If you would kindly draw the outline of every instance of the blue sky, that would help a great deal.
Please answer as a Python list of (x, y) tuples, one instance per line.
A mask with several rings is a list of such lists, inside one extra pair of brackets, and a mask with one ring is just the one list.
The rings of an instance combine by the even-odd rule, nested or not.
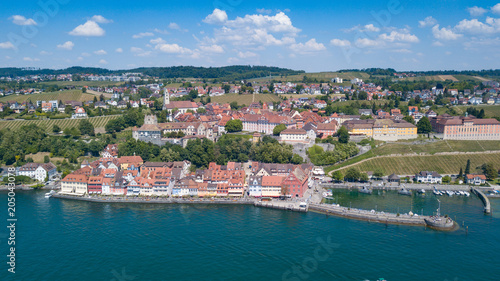
[(176, 65), (221, 66), (238, 64), (278, 66), (309, 71), (330, 71), (349, 68), (390, 67), (400, 71), (408, 70), (483, 69), (500, 68), (500, 1), (467, 1), (453, 0), (435, 1), (397, 0), (375, 1), (259, 1), (238, 0), (192, 1), (98, 1), (56, 0), (22, 1), (2, 1), (0, 11), (0, 67), (26, 67), (63, 68), (71, 66), (85, 66), (124, 69), (145, 66), (172, 66)]

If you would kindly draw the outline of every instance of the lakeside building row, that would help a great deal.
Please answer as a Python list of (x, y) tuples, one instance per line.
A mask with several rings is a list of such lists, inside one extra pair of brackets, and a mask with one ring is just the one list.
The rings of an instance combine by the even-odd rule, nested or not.
[[(242, 197), (246, 194), (253, 197), (302, 197), (310, 184), (313, 165), (309, 164), (296, 165), (290, 164), (271, 164), (252, 162), (248, 166), (253, 168), (245, 168), (243, 163), (230, 162), (226, 165), (218, 165), (212, 161), (207, 169), (199, 169), (194, 172), (189, 172), (190, 165), (189, 161), (171, 162), (143, 162), (141, 156), (126, 156), (117, 158), (101, 158), (91, 163), (82, 163), (81, 168), (63, 178), (61, 182), (61, 193), (76, 195), (96, 194), (129, 196), (214, 197)], [(109, 150), (102, 153), (109, 154)]]

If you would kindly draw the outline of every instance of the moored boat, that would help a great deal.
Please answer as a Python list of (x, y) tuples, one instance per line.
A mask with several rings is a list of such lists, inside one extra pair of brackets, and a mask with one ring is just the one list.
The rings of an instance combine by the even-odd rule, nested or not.
[(412, 192), (403, 187), (404, 188), (401, 188), (398, 192), (398, 194), (402, 195), (411, 196), (412, 194)]
[(365, 186), (363, 186), (363, 187), (359, 189), (360, 194), (361, 193), (368, 194), (372, 194), (372, 190), (368, 188)]

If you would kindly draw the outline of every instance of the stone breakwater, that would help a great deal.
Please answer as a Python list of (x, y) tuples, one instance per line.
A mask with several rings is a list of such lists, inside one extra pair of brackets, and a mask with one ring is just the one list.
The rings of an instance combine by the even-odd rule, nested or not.
[(426, 226), (424, 219), (427, 218), (431, 218), (428, 216), (420, 216), (415, 214), (413, 215), (404, 214), (400, 215), (392, 213), (379, 212), (372, 210), (371, 211), (359, 209), (343, 207), (338, 205), (322, 204), (309, 204), (309, 210), (330, 215), (334, 215), (349, 218), (374, 222), (389, 224), (416, 225)]

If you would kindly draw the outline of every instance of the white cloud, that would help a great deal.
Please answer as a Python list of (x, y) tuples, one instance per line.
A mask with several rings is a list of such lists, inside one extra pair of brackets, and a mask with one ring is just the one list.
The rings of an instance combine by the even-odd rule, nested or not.
[(321, 43), (316, 42), (316, 39), (312, 38), (314, 39), (311, 39), (305, 43), (292, 44), (290, 47), (291, 50), (298, 53), (305, 53), (316, 52), (326, 50), (326, 47)]
[(476, 19), (469, 20), (465, 19), (459, 22), (455, 27), (457, 30), (473, 34), (489, 34), (493, 33), (500, 32), (500, 19), (492, 18), (488, 16), (485, 23), (484, 23)]
[(155, 46), (155, 50), (156, 49), (163, 52), (173, 54), (191, 54), (192, 52), (191, 50), (180, 46), (177, 44), (169, 44), (163, 43)]
[(180, 26), (176, 23), (175, 22), (171, 22), (168, 27), (171, 29), (176, 30), (181, 30)]
[(99, 55), (105, 55), (108, 53), (106, 51), (101, 49), (102, 50), (94, 51), (94, 54)]
[(362, 25), (357, 25), (353, 27), (348, 29), (344, 29), (344, 31), (349, 33), (350, 32), (356, 31), (363, 32), (379, 32), (380, 30), (380, 28), (375, 26), (374, 24), (366, 24), (368, 25), (360, 26)]
[(70, 32), (69, 33), (70, 35), (77, 36), (104, 36), (105, 34), (105, 30), (100, 27), (95, 21), (89, 20), (87, 22), (83, 24), (78, 26)]
[(137, 39), (145, 37), (149, 37), (154, 36), (154, 33), (150, 32), (141, 32), (143, 33), (139, 33), (132, 36), (132, 38)]
[(434, 41), (432, 44), (433, 46), (437, 46), (440, 47), (444, 46), (444, 44), (438, 41)]
[(471, 7), (467, 8), (467, 9), (471, 16), (476, 17), (481, 16), (487, 12), (487, 10), (481, 7), (475, 6), (473, 7)]
[(120, 53), (124, 52), (123, 51), (123, 49), (121, 48), (117, 48), (115, 51), (115, 52)]
[(38, 54), (43, 55), (51, 55), (54, 53), (45, 51), (40, 51), (40, 53)]
[(256, 9), (257, 12), (263, 14), (268, 14), (272, 13), (272, 10), (271, 9), (267, 9), (263, 8), (261, 9)]
[(106, 23), (110, 23), (114, 21), (107, 19), (100, 15), (95, 15), (90, 19), (93, 21), (99, 23), (105, 24)]
[(17, 25), (37, 25), (37, 24), (34, 20), (30, 18), (28, 19), (23, 16), (19, 15), (14, 15), (8, 18), (11, 20), (12, 20), (13, 23)]
[(437, 24), (437, 20), (432, 17), (433, 16), (429, 16), (424, 19), (425, 20), (419, 21), (419, 27), (422, 28), (430, 26), (435, 26), (433, 25)]
[(57, 48), (67, 50), (72, 50), (74, 46), (74, 43), (70, 41), (66, 41), (65, 43), (57, 45)]
[(0, 48), (3, 49), (16, 49), (16, 47), (9, 41), (4, 42), (0, 43)]
[(491, 11), (496, 14), (500, 14), (500, 3), (497, 4), (491, 8)]
[(240, 51), (238, 54), (238, 57), (243, 58), (247, 58), (256, 57), (257, 55), (258, 54), (249, 51), (243, 52)]
[(9, 56), (5, 56), (5, 59), (10, 60), (12, 58)]
[(81, 54), (81, 56), (85, 57), (89, 57), (92, 55), (90, 54), (85, 52)]
[(79, 61), (83, 61), (83, 56), (82, 58), (81, 56), (76, 59)]
[(35, 61), (40, 61), (38, 58), (24, 57), (23, 60), (26, 61), (32, 62)]
[(380, 30), (381, 29), (377, 27), (372, 24), (368, 24), (364, 26), (364, 30), (363, 28), (362, 31), (371, 32), (379, 32)]
[(378, 37), (384, 41), (393, 42), (397, 41), (400, 42), (415, 43), (419, 42), (419, 41), (418, 37), (412, 34), (408, 33), (401, 32), (395, 31), (393, 31), (389, 33), (391, 34), (382, 34)]
[(130, 51), (136, 55), (134, 56), (146, 57), (144, 56), (148, 56), (153, 52), (149, 51), (145, 51), (141, 48), (137, 47), (132, 47), (131, 46)]
[(204, 22), (210, 24), (220, 24), (226, 22), (228, 19), (227, 13), (226, 12), (216, 8), (217, 9), (214, 9), (212, 13), (207, 16), (203, 21)]
[(341, 47), (347, 47), (351, 45), (350, 41), (348, 40), (334, 39), (333, 38), (330, 42), (331, 45)]
[(448, 40), (455, 40), (463, 36), (462, 34), (455, 33), (453, 30), (449, 29), (448, 29), (444, 27), (440, 29), (439, 26), (440, 25), (435, 25), (432, 29), (433, 36), (437, 39)]
[(224, 51), (223, 47), (219, 45), (213, 44), (214, 45), (206, 46), (200, 46), (200, 49), (205, 52), (214, 53), (224, 53)]
[(107, 64), (108, 62), (106, 60), (102, 59), (99, 61), (99, 64)]
[(408, 49), (402, 48), (404, 49), (396, 49), (392, 50), (392, 52), (399, 53), (412, 53), (412, 51)]
[(374, 40), (366, 38), (358, 38), (355, 43), (355, 45), (362, 48), (367, 47), (375, 47), (383, 45), (383, 42), (382, 42), (378, 40)]
[(162, 34), (169, 34), (169, 33), (167, 30), (163, 30), (156, 28), (155, 27), (154, 32)]
[(163, 39), (159, 37), (160, 38), (152, 39), (150, 41), (151, 44), (156, 44), (154, 45), (158, 44), (165, 43), (165, 39), (164, 41)]
[(238, 63), (239, 61), (239, 59), (234, 57), (231, 57), (227, 59), (227, 62), (230, 64)]

